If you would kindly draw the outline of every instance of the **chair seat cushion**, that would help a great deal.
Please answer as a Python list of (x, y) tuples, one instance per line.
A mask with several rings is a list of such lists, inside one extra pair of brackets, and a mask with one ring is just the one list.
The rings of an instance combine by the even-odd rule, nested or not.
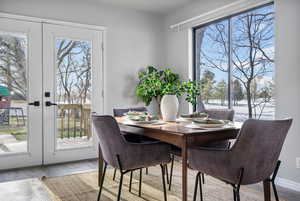
[(128, 170), (153, 166), (161, 164), (166, 164), (170, 162), (171, 160), (169, 152), (170, 152), (170, 145), (160, 142), (149, 142), (147, 143), (133, 143), (131, 144), (129, 149), (124, 150), (119, 154), (120, 156), (122, 168), (124, 170)]

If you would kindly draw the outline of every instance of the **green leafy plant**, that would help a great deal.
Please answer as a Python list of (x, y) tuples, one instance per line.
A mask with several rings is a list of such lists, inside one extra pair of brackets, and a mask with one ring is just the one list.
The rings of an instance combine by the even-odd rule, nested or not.
[(180, 82), (175, 82), (173, 83), (163, 83), (162, 95), (177, 95), (175, 96), (179, 97), (181, 96), (183, 91), (182, 92), (182, 87)]
[(148, 106), (153, 98), (157, 99), (159, 103), (160, 98), (164, 95), (175, 95), (179, 98), (184, 92), (187, 95), (185, 99), (188, 102), (194, 105), (198, 104), (197, 103), (197, 98), (200, 94), (200, 83), (193, 81), (181, 82), (179, 74), (174, 73), (171, 69), (167, 69), (160, 71), (152, 66), (148, 66), (145, 71), (138, 74), (139, 82), (135, 92), (137, 97), (142, 101)]
[(180, 74), (173, 73), (171, 69), (168, 68), (160, 72), (162, 75), (162, 81), (166, 83), (175, 83), (180, 82), (179, 75)]
[(162, 71), (162, 95), (175, 95), (178, 97), (180, 97), (181, 96), (183, 91), (182, 90), (181, 82), (179, 78), (179, 74), (173, 73), (171, 69), (166, 69)]
[(190, 103), (194, 106), (197, 104), (197, 98), (200, 94), (200, 83), (195, 81), (186, 81), (188, 82), (183, 82), (182, 85), (183, 90), (186, 94), (186, 96), (185, 100)]
[(157, 98), (162, 95), (161, 94), (162, 84), (161, 79), (162, 73), (152, 66), (148, 66), (146, 70), (138, 74), (139, 82), (135, 92), (137, 97), (142, 101), (148, 106), (153, 98)]

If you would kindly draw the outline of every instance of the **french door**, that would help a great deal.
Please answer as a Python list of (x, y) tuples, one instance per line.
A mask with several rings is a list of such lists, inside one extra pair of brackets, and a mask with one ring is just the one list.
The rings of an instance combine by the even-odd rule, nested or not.
[(42, 45), (41, 24), (30, 22), (24, 22), (0, 18), (0, 169), (4, 169), (25, 166), (37, 165), (42, 163), (42, 108), (41, 104), (42, 96), (42, 90), (41, 86), (42, 80), (42, 53), (41, 49)]
[(103, 106), (102, 87), (102, 41), (103, 37), (101, 31), (75, 27), (36, 22), (21, 21), (4, 18), (0, 18), (0, 169), (5, 169), (78, 160), (96, 157), (97, 150), (96, 138), (93, 134), (90, 116), (92, 112), (102, 113)]
[(96, 157), (97, 150), (96, 141), (96, 136), (93, 135), (90, 116), (92, 112), (102, 113), (102, 78), (101, 74), (102, 70), (102, 52), (101, 48), (102, 40), (102, 33), (98, 31), (48, 24), (43, 24), (43, 40), (44, 94), (44, 148), (44, 164), (84, 159)]

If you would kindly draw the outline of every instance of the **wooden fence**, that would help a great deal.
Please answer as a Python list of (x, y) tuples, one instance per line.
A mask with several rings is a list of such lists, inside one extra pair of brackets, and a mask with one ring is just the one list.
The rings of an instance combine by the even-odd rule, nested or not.
[(91, 128), (91, 109), (90, 104), (59, 104), (58, 107), (58, 113), (57, 111), (58, 119), (58, 128), (59, 134), (61, 138), (80, 137), (87, 136), (88, 140), (92, 135)]

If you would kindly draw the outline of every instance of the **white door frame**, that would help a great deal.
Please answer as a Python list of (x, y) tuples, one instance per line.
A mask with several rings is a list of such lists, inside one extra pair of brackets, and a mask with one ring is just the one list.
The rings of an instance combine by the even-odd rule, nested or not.
[[(87, 24), (77, 23), (65, 21), (55, 20), (44, 18), (33, 17), (21, 15), (17, 15), (3, 12), (0, 12), (0, 17), (3, 18), (11, 19), (20, 20), (28, 22), (35, 22), (52, 24), (59, 25), (64, 25), (74, 27), (83, 28), (87, 29), (103, 31), (105, 33), (108, 27), (95, 25)], [(104, 41), (105, 43), (105, 40)]]

